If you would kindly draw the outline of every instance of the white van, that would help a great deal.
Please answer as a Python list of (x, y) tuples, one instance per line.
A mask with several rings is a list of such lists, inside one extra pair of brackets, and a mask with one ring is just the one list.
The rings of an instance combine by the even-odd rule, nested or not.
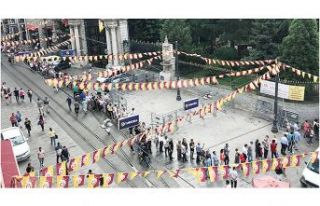
[(3, 140), (7, 140), (8, 138), (11, 142), (13, 147), (13, 151), (16, 157), (17, 161), (18, 162), (23, 161), (29, 158), (31, 154), (29, 145), (28, 145), (27, 141), (28, 139), (26, 138), (18, 127), (13, 127), (9, 128), (1, 130), (1, 139)]
[[(303, 171), (300, 181), (303, 187), (312, 187), (319, 188), (320, 183), (319, 168), (319, 154), (315, 162), (311, 163), (310, 160), (305, 162), (306, 163), (306, 167)], [(319, 148), (315, 151), (318, 151), (319, 153)]]

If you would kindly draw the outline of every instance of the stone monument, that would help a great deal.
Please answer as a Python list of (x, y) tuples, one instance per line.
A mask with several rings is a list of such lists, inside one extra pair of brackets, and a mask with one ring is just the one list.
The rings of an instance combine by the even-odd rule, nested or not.
[(175, 76), (175, 59), (173, 49), (173, 45), (168, 42), (167, 36), (166, 35), (164, 43), (162, 45), (162, 58), (163, 60), (161, 64), (163, 67), (163, 71), (160, 72), (160, 80), (163, 81), (167, 81), (174, 80)]

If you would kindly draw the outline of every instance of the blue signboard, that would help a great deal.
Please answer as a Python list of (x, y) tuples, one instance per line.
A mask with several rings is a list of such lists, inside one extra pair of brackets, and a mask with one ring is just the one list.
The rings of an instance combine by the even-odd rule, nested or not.
[(132, 116), (121, 118), (118, 120), (118, 129), (120, 130), (128, 128), (131, 128), (137, 126), (139, 123), (139, 115), (134, 115)]
[(69, 49), (65, 50), (60, 50), (60, 55), (61, 57), (74, 56), (74, 50), (71, 49), (67, 50)]
[(184, 103), (184, 110), (187, 110), (195, 108), (199, 106), (199, 99), (194, 99), (186, 101)]

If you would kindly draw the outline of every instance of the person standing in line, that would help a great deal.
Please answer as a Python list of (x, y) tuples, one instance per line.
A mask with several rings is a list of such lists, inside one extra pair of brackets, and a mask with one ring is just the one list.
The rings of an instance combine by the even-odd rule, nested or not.
[(278, 157), (277, 152), (277, 144), (275, 139), (273, 139), (271, 145), (270, 146), (271, 154), (271, 158), (277, 158)]
[(236, 167), (232, 167), (234, 168), (230, 171), (231, 184), (231, 188), (237, 188), (237, 183), (238, 173), (236, 169)]
[(63, 148), (61, 144), (59, 143), (61, 142), (58, 142), (56, 148), (55, 146), (56, 156), (56, 162), (59, 163), (59, 158), (62, 162), (62, 148)]
[(16, 101), (19, 105), (19, 90), (15, 87), (14, 91), (14, 95), (16, 99)]
[(281, 145), (281, 153), (282, 155), (286, 155), (286, 150), (289, 144), (288, 141), (287, 137), (287, 133), (286, 133), (281, 137), (280, 141)]
[(12, 113), (9, 120), (10, 120), (12, 127), (18, 127), (17, 118), (16, 120), (16, 115), (13, 113)]
[(174, 148), (173, 140), (171, 138), (167, 141), (169, 142), (169, 147), (168, 151), (170, 160), (171, 162), (173, 160), (173, 156), (172, 156)]
[(224, 161), (225, 165), (229, 165), (230, 158), (229, 157), (230, 151), (228, 143), (227, 142), (224, 148), (224, 157), (225, 157)]
[(164, 139), (163, 135), (159, 135), (158, 133), (159, 141), (159, 152), (162, 153), (163, 153)]
[(156, 151), (159, 152), (159, 148), (160, 150), (159, 145), (159, 138), (158, 134), (155, 134), (154, 138), (154, 142), (156, 147)]
[(50, 127), (49, 130), (48, 135), (50, 139), (50, 142), (53, 147), (56, 147), (56, 134), (54, 130)]
[(247, 153), (248, 161), (251, 162), (253, 161), (253, 143), (251, 140), (250, 143), (248, 147)]
[(245, 162), (247, 161), (248, 151), (248, 146), (249, 145), (245, 144), (242, 149), (242, 152)]
[(25, 92), (21, 87), (19, 91), (19, 96), (22, 102), (24, 102)]
[(264, 148), (264, 153), (263, 151), (264, 155), (264, 159), (267, 159), (268, 157), (268, 153), (270, 145), (269, 141), (269, 137), (267, 134), (262, 143)]
[(235, 164), (239, 164), (240, 162), (240, 154), (237, 148), (235, 150), (235, 158), (234, 162)]
[(29, 137), (31, 137), (31, 121), (27, 118), (25, 118), (25, 120), (24, 124), (26, 129), (27, 129)]
[(263, 149), (260, 142), (258, 142), (257, 148), (258, 152), (257, 150), (258, 154), (258, 160), (261, 160), (263, 156)]
[(216, 151), (213, 151), (212, 154), (212, 165), (215, 166), (219, 166), (219, 160), (216, 154)]
[(255, 145), (255, 158), (258, 159), (259, 159), (259, 153), (260, 153), (258, 145), (259, 144), (259, 140), (257, 139), (256, 138)]
[(43, 132), (44, 130), (44, 118), (42, 114), (40, 114), (39, 118), (38, 125), (40, 125), (42, 129)]
[(292, 131), (288, 134), (287, 138), (288, 138), (289, 147), (288, 145), (288, 150), (291, 154), (295, 153), (293, 151), (294, 143), (295, 145), (295, 140), (294, 131)]
[(37, 153), (38, 159), (40, 164), (40, 168), (41, 170), (44, 166), (44, 164), (45, 152), (40, 146), (39, 149)]
[(70, 154), (66, 146), (63, 146), (61, 154), (62, 160), (63, 161), (69, 162)]
[(305, 120), (304, 125), (303, 123), (304, 137), (305, 139), (308, 133), (309, 133), (310, 125), (308, 121), (309, 120)]
[(186, 162), (187, 160), (187, 155), (186, 157), (187, 150), (185, 145), (183, 144), (182, 143), (181, 148), (182, 162)]
[(181, 151), (182, 147), (181, 149), (182, 145), (180, 140), (179, 139), (177, 146), (177, 158), (179, 162), (181, 159)]
[(164, 145), (165, 153), (165, 157), (169, 156), (169, 141), (167, 136), (165, 136)]
[(220, 163), (223, 164), (224, 163), (225, 165), (225, 153), (224, 149), (221, 149), (220, 152)]
[(72, 111), (71, 107), (72, 101), (71, 97), (68, 96), (66, 100), (69, 108), (69, 111)]
[(188, 144), (186, 138), (184, 138), (183, 137), (182, 144), (185, 148), (186, 152), (185, 150), (185, 156), (188, 152)]
[(9, 100), (10, 105), (12, 102), (12, 93), (10, 87), (8, 87), (7, 92)]
[(195, 158), (193, 156), (194, 152), (195, 144), (193, 140), (194, 139), (191, 139), (189, 144), (190, 150), (190, 160), (193, 160)]
[(27, 94), (31, 104), (32, 101), (32, 91), (29, 89), (28, 88)]
[(200, 143), (197, 143), (196, 148), (196, 156), (197, 154), (196, 159), (196, 163), (199, 164), (200, 162), (200, 158), (202, 149)]

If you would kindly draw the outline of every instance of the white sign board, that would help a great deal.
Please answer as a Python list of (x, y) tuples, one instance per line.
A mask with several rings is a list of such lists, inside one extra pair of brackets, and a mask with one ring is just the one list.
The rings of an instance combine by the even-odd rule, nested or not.
[[(300, 101), (304, 101), (305, 86), (298, 86), (282, 84), (279, 83), (278, 86), (278, 97), (291, 100)], [(275, 96), (275, 82), (274, 82), (263, 80), (261, 83), (260, 92), (266, 94), (273, 96)]]
[[(275, 96), (275, 82), (268, 81), (264, 80), (262, 80), (260, 88), (260, 92), (266, 94), (273, 96)], [(278, 87), (278, 97), (286, 99), (288, 99), (289, 87), (289, 85), (281, 84), (279, 82)]]

